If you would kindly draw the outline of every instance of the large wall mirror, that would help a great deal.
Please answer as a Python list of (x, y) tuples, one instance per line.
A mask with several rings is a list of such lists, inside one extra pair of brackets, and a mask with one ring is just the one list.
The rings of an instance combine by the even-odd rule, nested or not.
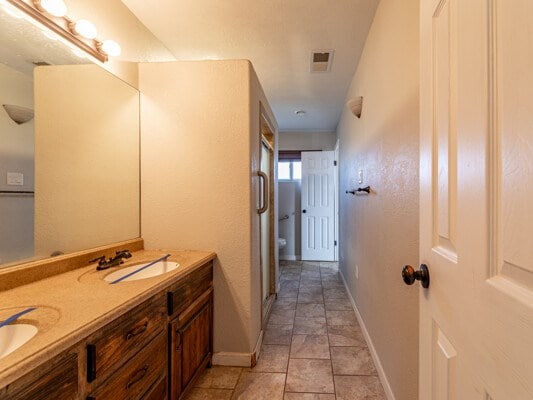
[(0, 7), (0, 267), (72, 252), (139, 237), (140, 233), (139, 98), (138, 91), (99, 66), (84, 58), (60, 41), (48, 37), (44, 31), (26, 20), (15, 18)]

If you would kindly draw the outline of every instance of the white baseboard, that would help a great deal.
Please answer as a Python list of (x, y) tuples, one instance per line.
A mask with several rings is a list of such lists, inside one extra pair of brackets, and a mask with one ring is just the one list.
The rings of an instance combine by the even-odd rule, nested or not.
[(297, 261), (301, 259), (301, 257), (296, 255), (280, 255), (279, 258), (279, 260), (288, 261)]
[(222, 352), (217, 352), (213, 354), (212, 364), (222, 366), (248, 367), (249, 368), (255, 366), (259, 355), (262, 344), (263, 338), (263, 331), (261, 331), (255, 346), (253, 353)]
[(215, 365), (226, 366), (247, 367), (251, 367), (252, 353), (223, 352), (217, 352), (213, 354), (212, 364)]
[(386, 396), (388, 400), (395, 400), (395, 397), (393, 393), (378, 355), (361, 315), (357, 307), (354, 299), (348, 287), (347, 283), (341, 270), (339, 272), (353, 308), (357, 319), (361, 328), (365, 339), (367, 343), (372, 357)]

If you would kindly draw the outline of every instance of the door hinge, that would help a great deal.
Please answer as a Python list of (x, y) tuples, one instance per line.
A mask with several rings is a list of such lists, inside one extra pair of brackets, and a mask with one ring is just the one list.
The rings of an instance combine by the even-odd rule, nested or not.
[(337, 162), (338, 161), (334, 160), (333, 165), (336, 166), (337, 166)]
[(335, 239), (334, 244), (334, 246), (337, 246), (337, 242)]

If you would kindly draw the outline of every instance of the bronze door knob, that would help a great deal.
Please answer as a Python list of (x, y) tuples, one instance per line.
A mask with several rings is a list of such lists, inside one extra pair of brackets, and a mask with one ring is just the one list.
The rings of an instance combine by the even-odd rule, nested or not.
[(402, 277), (404, 281), (407, 285), (412, 285), (418, 279), (421, 283), (423, 288), (428, 288), (430, 283), (429, 269), (426, 264), (421, 264), (419, 271), (415, 271), (413, 267), (409, 265), (405, 266), (402, 271)]

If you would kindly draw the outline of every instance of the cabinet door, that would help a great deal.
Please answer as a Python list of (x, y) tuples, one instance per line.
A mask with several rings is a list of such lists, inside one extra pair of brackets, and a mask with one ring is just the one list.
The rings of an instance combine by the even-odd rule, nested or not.
[(210, 361), (212, 346), (212, 288), (211, 288), (194, 301), (191, 305), (172, 322), (170, 326), (170, 341), (171, 345), (170, 362), (170, 380), (171, 378), (170, 398), (174, 400), (179, 399), (203, 369)]
[(181, 331), (183, 352), (182, 350), (182, 377), (181, 381), (183, 389), (189, 383), (204, 360), (210, 354), (210, 330), (211, 310), (210, 301), (208, 301), (199, 312)]

